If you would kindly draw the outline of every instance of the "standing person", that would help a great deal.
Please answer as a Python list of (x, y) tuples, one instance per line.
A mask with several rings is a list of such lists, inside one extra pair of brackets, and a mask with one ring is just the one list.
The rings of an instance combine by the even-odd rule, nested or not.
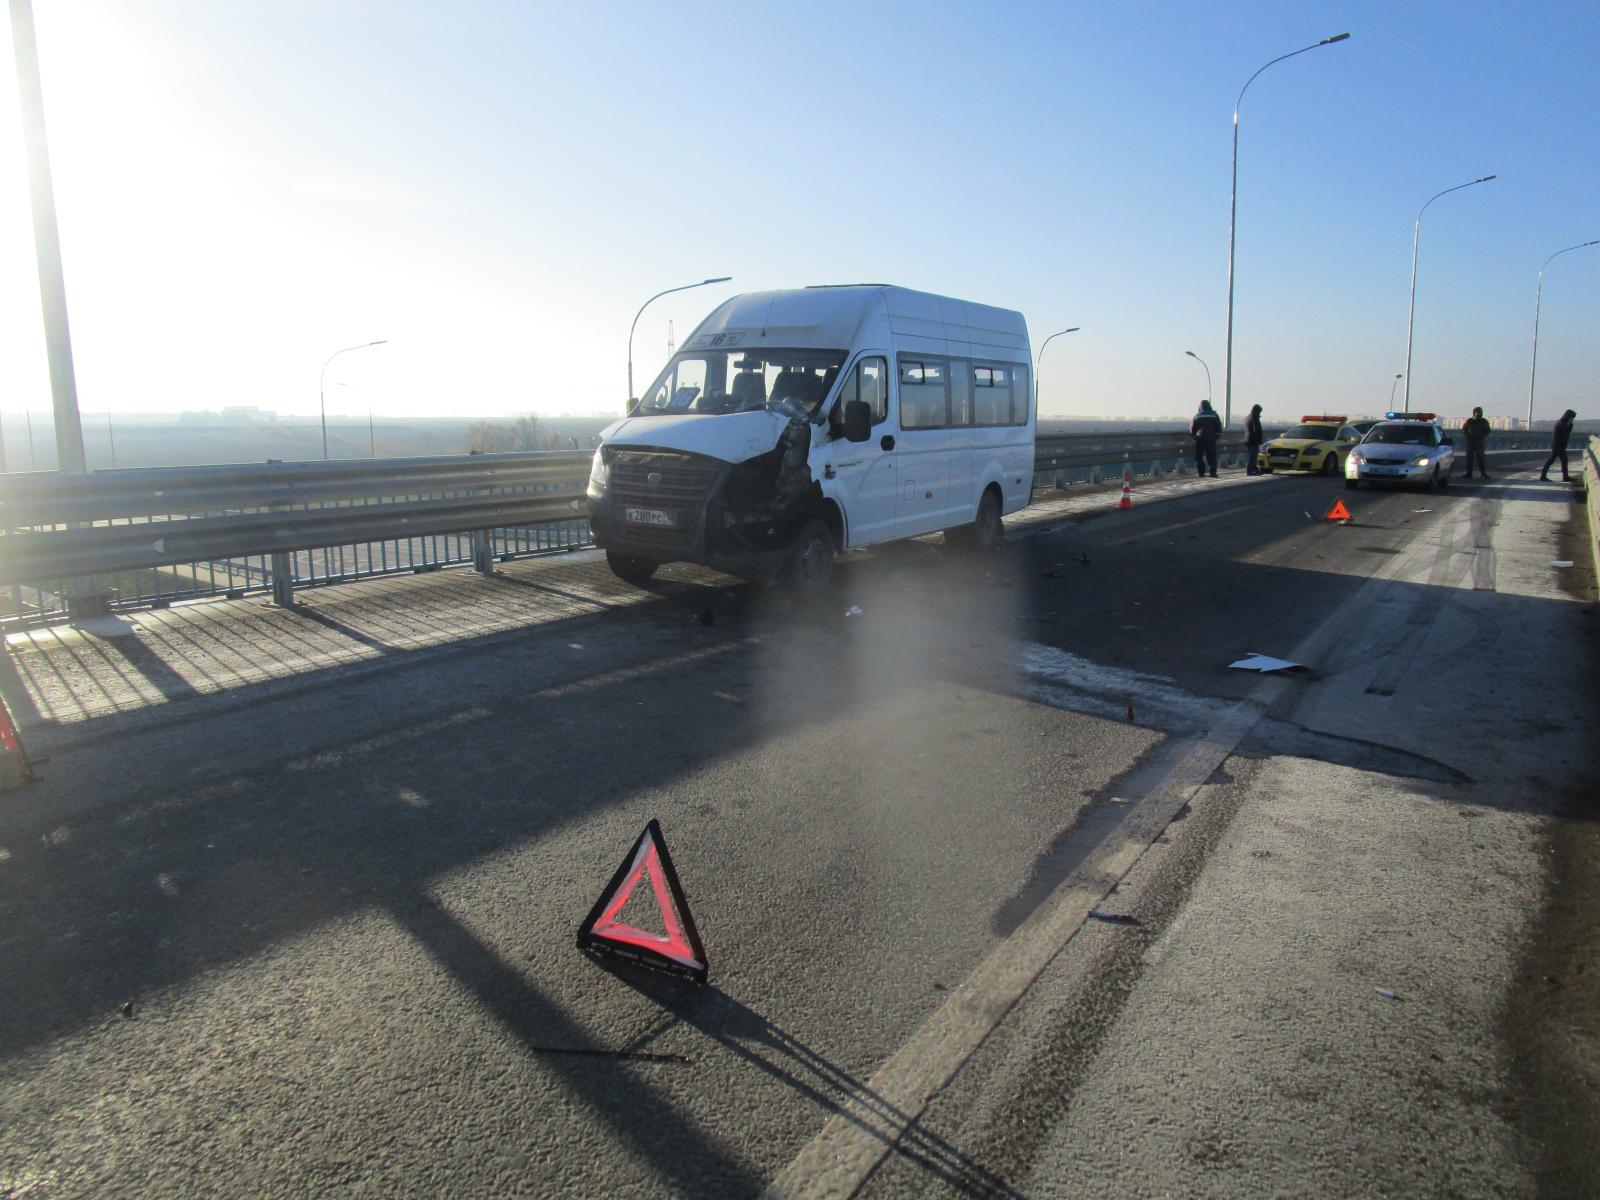
[(1563, 481), (1569, 482), (1567, 449), (1576, 414), (1574, 410), (1568, 409), (1556, 424), (1553, 431), (1551, 454), (1541, 471), (1540, 480), (1548, 481), (1548, 469), (1559, 459), (1561, 464)]
[(1195, 454), (1196, 472), (1198, 476), (1217, 477), (1217, 441), (1222, 431), (1221, 418), (1215, 413), (1209, 400), (1203, 400), (1191, 426), (1191, 433), (1195, 440)]
[(1482, 407), (1475, 407), (1472, 411), (1472, 416), (1465, 420), (1462, 427), (1466, 442), (1466, 478), (1471, 480), (1474, 463), (1476, 463), (1481, 479), (1489, 480), (1486, 468), (1486, 442), (1490, 432), (1489, 422), (1484, 418)]
[(1256, 403), (1251, 409), (1246, 421), (1247, 459), (1247, 475), (1260, 475), (1259, 460), (1260, 449), (1264, 439), (1261, 420), (1262, 406)]

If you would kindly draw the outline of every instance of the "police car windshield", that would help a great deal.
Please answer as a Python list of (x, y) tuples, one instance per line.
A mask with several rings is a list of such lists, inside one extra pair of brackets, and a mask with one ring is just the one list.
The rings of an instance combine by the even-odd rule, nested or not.
[(748, 350), (737, 348), (686, 352), (677, 355), (642, 397), (634, 413), (639, 416), (674, 414), (724, 414), (768, 409), (813, 420), (836, 378), (845, 356), (844, 351), (765, 348)]
[(1286, 439), (1302, 439), (1318, 441), (1332, 439), (1337, 431), (1332, 426), (1300, 425), (1289, 429), (1281, 436)]
[(1363, 440), (1367, 443), (1377, 443), (1415, 445), (1436, 445), (1435, 434), (1432, 426), (1392, 424), (1380, 424), (1369, 431)]

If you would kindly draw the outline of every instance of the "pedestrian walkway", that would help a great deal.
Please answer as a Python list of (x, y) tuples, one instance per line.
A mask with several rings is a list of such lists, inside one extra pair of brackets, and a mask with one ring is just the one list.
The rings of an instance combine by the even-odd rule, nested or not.
[[(8, 655), (0, 661), (0, 688), (26, 734), (289, 678), (312, 671), (374, 663), (385, 658), (496, 635), (513, 635), (558, 621), (641, 605), (666, 591), (730, 586), (732, 578), (684, 563), (664, 567), (650, 589), (641, 589), (613, 577), (601, 552), (593, 549), (502, 564), (488, 578), (464, 568), (413, 575), (398, 575), (300, 591), (294, 609), (275, 607), (265, 593), (238, 600), (209, 599), (14, 632), (5, 637)], [(1041, 489), (1034, 505), (1005, 519), (1009, 534), (1023, 536), (1114, 504), (1119, 482), (1063, 492)], [(1138, 504), (1170, 500), (1194, 491), (1246, 484), (1245, 476), (1220, 480), (1177, 479), (1139, 484), (1134, 495)]]

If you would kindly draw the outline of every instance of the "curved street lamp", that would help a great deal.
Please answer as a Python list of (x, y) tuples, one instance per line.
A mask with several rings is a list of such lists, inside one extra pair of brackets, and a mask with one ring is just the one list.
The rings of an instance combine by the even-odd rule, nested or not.
[(1191, 350), (1186, 350), (1185, 354), (1190, 357), (1195, 359), (1205, 370), (1207, 379), (1208, 393), (1207, 399), (1208, 403), (1212, 403), (1212, 384), (1208, 366), (1203, 359)]
[(685, 285), (666, 289), (653, 295), (642, 304), (631, 323), (628, 341), (627, 366), (628, 399), (627, 408), (630, 413), (633, 406), (633, 384), (631, 347), (634, 334), (639, 318), (648, 306), (661, 296), (708, 285), (731, 281), (731, 277), (716, 277)]
[(1534, 393), (1537, 357), (1540, 306), (1542, 298), (1542, 282), (1544, 270), (1554, 258), (1577, 249), (1600, 244), (1600, 240), (1592, 240), (1560, 250), (1546, 259), (1539, 272), (1536, 294), (1536, 305), (1533, 337), (1532, 362), (1530, 369), (1530, 380), (1527, 423), (1530, 431), (1533, 423), (1534, 405)]
[(1399, 381), (1403, 377), (1403, 373), (1396, 373), (1394, 380), (1391, 385), (1391, 394), (1388, 405), (1388, 411), (1393, 411), (1394, 394)]
[(329, 458), (328, 450), (325, 399), (325, 378), (328, 367), (337, 357), (355, 350), (385, 344), (388, 339), (381, 339), (347, 347), (334, 352), (324, 363), (319, 378), (319, 407), (321, 418), (322, 449), (324, 460)]
[(1275, 58), (1262, 66), (1248, 79), (1239, 94), (1233, 114), (1233, 148), (1232, 189), (1230, 197), (1230, 222), (1225, 363), (1225, 410), (1223, 420), (1225, 429), (1231, 420), (1232, 339), (1234, 306), (1234, 279), (1237, 179), (1239, 128), (1239, 112), (1245, 92), (1258, 76), (1272, 65), (1308, 51), (1348, 39), (1351, 35), (1347, 32), (1320, 40), (1314, 44)]
[(1035, 358), (1035, 373), (1034, 378), (1035, 400), (1035, 409), (1037, 414), (1037, 405), (1039, 393), (1039, 366), (1042, 362), (1044, 351), (1055, 338), (1070, 333), (1079, 331), (1080, 327), (1071, 327), (1049, 335), (1040, 346)]
[(1411, 279), (1411, 297), (1408, 318), (1408, 333), (1405, 375), (1406, 390), (1404, 398), (1404, 411), (1411, 412), (1410, 391), (1412, 380), (1412, 354), (1418, 247), (1420, 236), (1420, 222), (1427, 208), (1437, 199), (1452, 192), (1496, 179), (1497, 175), (1489, 175), (1445, 190), (1431, 197), (1419, 211), (1415, 225)]

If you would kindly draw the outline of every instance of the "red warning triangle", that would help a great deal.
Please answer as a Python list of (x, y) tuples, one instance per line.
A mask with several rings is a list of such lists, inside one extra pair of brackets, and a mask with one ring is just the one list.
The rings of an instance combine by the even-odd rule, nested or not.
[(1324, 521), (1352, 520), (1352, 516), (1342, 499), (1337, 499), (1334, 504), (1325, 515)]
[[(601, 951), (690, 977), (702, 983), (707, 979), (706, 956), (657, 820), (651, 819), (578, 930), (577, 943), (579, 949)], [(647, 876), (665, 932), (655, 933), (618, 919), (641, 880)]]

